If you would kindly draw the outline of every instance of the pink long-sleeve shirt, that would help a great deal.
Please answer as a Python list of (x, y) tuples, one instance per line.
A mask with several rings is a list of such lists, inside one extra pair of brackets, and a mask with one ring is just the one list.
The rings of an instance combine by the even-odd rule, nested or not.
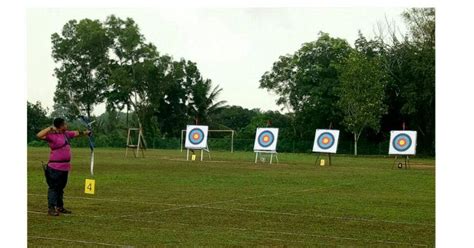
[(75, 132), (71, 131), (60, 132), (54, 131), (47, 134), (45, 139), (48, 143), (51, 150), (50, 152), (48, 166), (54, 169), (64, 171), (71, 171), (71, 162), (70, 164), (71, 156), (71, 150), (69, 140), (75, 137)]

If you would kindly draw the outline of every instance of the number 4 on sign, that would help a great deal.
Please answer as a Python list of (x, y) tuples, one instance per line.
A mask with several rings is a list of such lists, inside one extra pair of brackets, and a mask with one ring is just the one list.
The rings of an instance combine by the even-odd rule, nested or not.
[(86, 179), (85, 182), (85, 189), (84, 193), (87, 194), (95, 194), (95, 180), (93, 179)]

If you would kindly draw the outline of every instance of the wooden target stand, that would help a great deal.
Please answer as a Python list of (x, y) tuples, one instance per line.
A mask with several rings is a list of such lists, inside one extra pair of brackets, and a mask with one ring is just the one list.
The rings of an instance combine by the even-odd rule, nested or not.
[[(394, 161), (394, 163), (392, 165), (392, 170), (396, 164), (398, 168), (401, 169), (402, 169), (404, 165), (405, 169), (411, 168), (409, 160), (411, 158), (407, 155), (404, 156), (400, 155), (396, 155)], [(398, 161), (398, 166), (397, 164)]]
[(200, 158), (200, 161), (203, 161), (203, 157), (204, 157), (204, 151), (206, 151), (208, 153), (208, 156), (210, 161), (211, 160), (211, 154), (210, 154), (210, 151), (208, 146), (206, 148), (203, 148), (203, 149), (189, 149), (189, 148), (187, 148), (187, 152), (186, 152), (186, 160), (189, 161), (190, 150), (193, 153), (191, 157), (192, 157), (192, 159), (191, 160), (195, 160), (195, 157), (194, 157), (194, 159), (193, 158), (192, 156), (195, 156), (194, 151), (199, 151), (200, 150), (201, 158)]
[[(405, 169), (411, 168), (410, 163), (410, 159), (409, 155), (399, 155), (395, 155), (394, 163), (392, 164), (392, 168), (390, 169), (393, 169), (396, 164), (398, 163), (397, 167), (400, 169), (402, 169), (404, 165)], [(406, 124), (404, 121), (402, 124), (402, 130), (406, 130)], [(403, 162), (399, 162), (399, 156), (402, 161)]]
[[(141, 127), (139, 128), (128, 128), (127, 142), (126, 149), (125, 157), (127, 157), (129, 148), (130, 149), (132, 149), (135, 159), (139, 154), (141, 150), (142, 157), (145, 157), (144, 151), (146, 148), (146, 142), (143, 135), (143, 131)], [(138, 132), (138, 139), (136, 144), (133, 144), (131, 138), (132, 132)]]
[(270, 154), (270, 159), (269, 164), (272, 164), (273, 158), (274, 155), (277, 162), (278, 164), (279, 162), (278, 157), (278, 153), (275, 151), (268, 151), (260, 150), (256, 150), (255, 152), (256, 154), (255, 159), (255, 163), (259, 162), (258, 161), (259, 154), (261, 157), (262, 155), (262, 153)]
[[(324, 161), (326, 160), (320, 159), (322, 154), (328, 156), (328, 166), (332, 166), (331, 153), (324, 153), (318, 152), (317, 155), (315, 162), (315, 165), (317, 165), (319, 161), (319, 165), (321, 166), (325, 166), (325, 162)], [(332, 121), (329, 125), (328, 129), (331, 130), (333, 125), (332, 126)]]
[(321, 155), (327, 155), (328, 157), (328, 164), (326, 165), (330, 166), (332, 165), (331, 157), (331, 153), (317, 153), (317, 156), (315, 161), (315, 165), (319, 164), (318, 163), (318, 161), (320, 166), (325, 166), (326, 164), (325, 165), (324, 159), (321, 159)]

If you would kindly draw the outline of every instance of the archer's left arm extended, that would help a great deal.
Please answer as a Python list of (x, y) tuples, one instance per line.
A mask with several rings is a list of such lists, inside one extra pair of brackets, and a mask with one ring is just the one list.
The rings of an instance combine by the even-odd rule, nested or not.
[(72, 131), (70, 132), (74, 132), (74, 137), (78, 137), (83, 136), (83, 137), (88, 136), (91, 132), (88, 130), (84, 131)]

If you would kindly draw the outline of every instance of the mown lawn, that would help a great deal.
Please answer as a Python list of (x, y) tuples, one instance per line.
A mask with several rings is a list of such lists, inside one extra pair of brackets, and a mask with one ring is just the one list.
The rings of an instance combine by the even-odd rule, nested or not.
[(28, 148), (28, 246), (55, 246), (59, 247), (84, 246), (127, 246), (131, 247), (156, 246), (319, 246), (435, 246), (435, 160), (416, 158), (411, 159), (412, 168), (408, 170), (392, 169), (393, 157), (356, 157), (340, 155), (333, 157), (333, 166), (315, 166), (315, 154), (279, 154), (280, 164), (253, 164), (254, 152), (212, 152), (212, 161), (185, 161), (185, 152), (170, 150), (148, 150), (145, 158), (125, 157), (125, 150), (96, 148), (95, 177), (97, 185), (95, 195), (84, 195), (84, 179), (89, 177), (89, 149), (73, 148), (73, 167), (65, 193), (65, 204), (74, 214), (55, 217), (47, 216), (46, 185), (40, 162), (47, 161), (49, 150), (45, 148)]

